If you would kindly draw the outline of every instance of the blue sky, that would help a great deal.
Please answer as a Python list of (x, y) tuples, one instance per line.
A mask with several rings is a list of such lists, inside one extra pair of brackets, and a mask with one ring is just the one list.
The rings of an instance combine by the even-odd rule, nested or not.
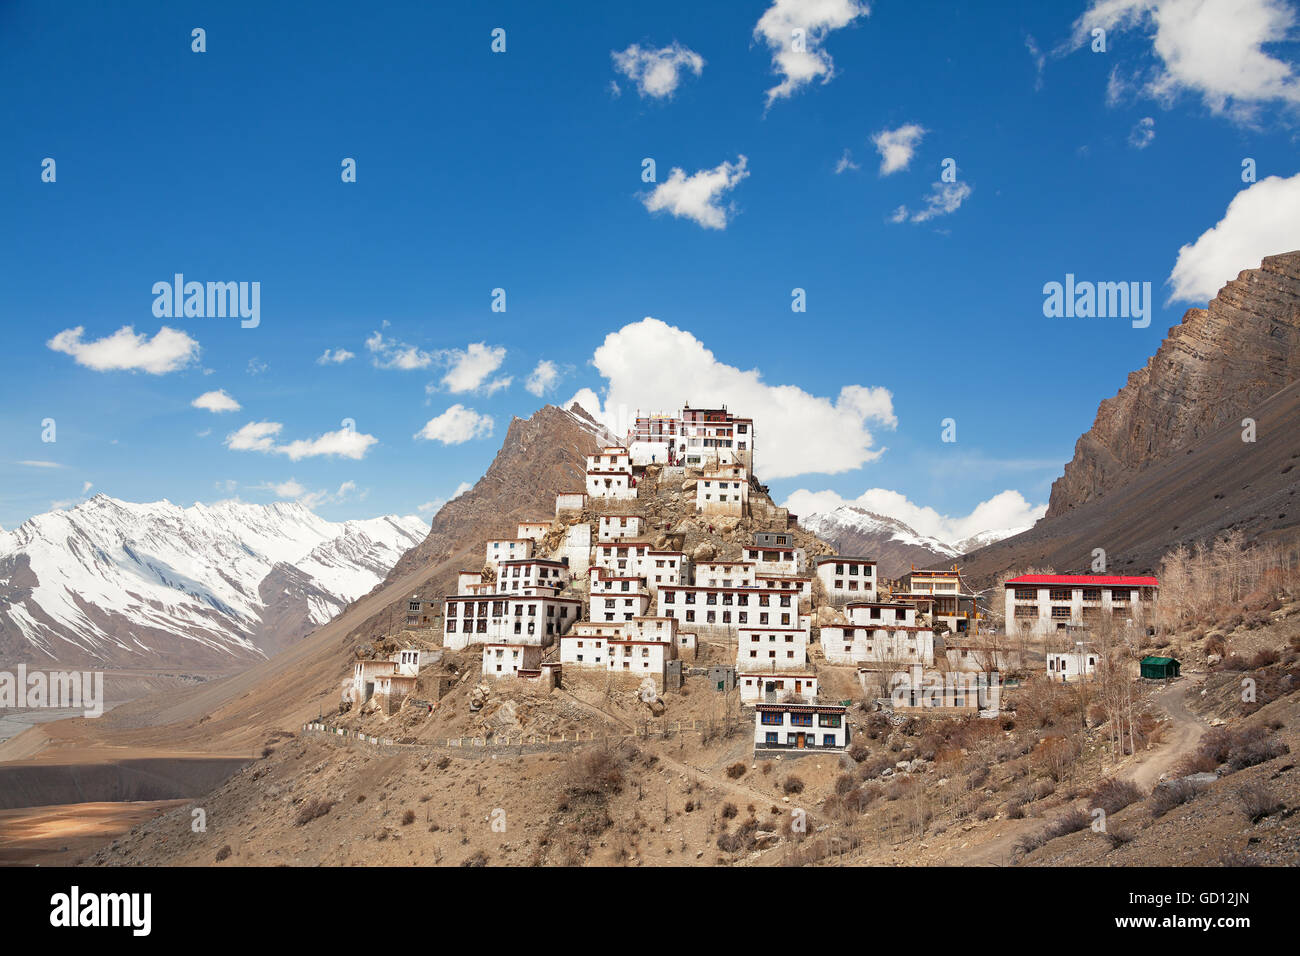
[[(822, 504), (885, 488), (907, 500), (897, 511), (938, 534), (1021, 520), (1041, 504), (1099, 403), (1145, 362), (1185, 309), (1264, 254), (1300, 247), (1295, 6), (1282, 0), (1241, 0), (1213, 29), (1236, 68), (1203, 64), (1197, 34), (1150, 15), (1187, 1), (977, 4), (833, 0), (814, 6), (848, 22), (810, 22), (802, 59), (767, 41), (809, 14), (794, 0), (754, 0), (700, 13), (697, 4), (320, 4), (292, 10), (261, 4), (134, 3), (0, 6), (5, 230), (0, 253), (6, 347), (0, 351), (0, 526), (101, 491), (128, 500), (306, 499), (330, 519), (425, 509), (481, 476), (514, 417), (578, 394), (650, 404), (690, 386), (699, 405), (730, 373), (681, 380), (676, 352), (700, 342), (718, 364), (749, 372), (731, 405), (756, 417), (757, 440), (778, 500), (802, 488)], [(1043, 286), (1068, 274), (1095, 281), (1151, 282), (1155, 301), (1148, 328), (1121, 318), (1046, 318)], [(153, 285), (178, 273), (190, 280), (260, 282), (260, 324), (244, 329), (237, 318), (155, 317)], [(764, 415), (779, 415), (784, 393), (763, 386), (790, 386), (808, 397), (806, 441), (764, 444)], [(616, 67), (632, 45), (661, 66), (681, 55), (669, 94)], [(900, 168), (885, 175), (873, 136), (914, 126), (923, 130)], [(736, 179), (708, 205), (670, 183), (673, 169)], [(961, 190), (957, 209), (912, 221), (934, 190)], [(540, 361), (554, 365), (554, 380), (539, 397), (525, 386)], [(154, 338), (166, 326), (195, 346), (182, 358)], [(218, 390), (240, 409), (214, 413), (191, 403)], [(837, 396), (853, 385), (869, 393), (855, 415)], [(820, 70), (803, 85), (773, 67)], [(940, 182), (943, 159), (956, 159), (957, 184)], [(1011, 489), (1016, 495), (975, 517), (975, 507)], [(1106, 52), (1089, 49), (1095, 24), (1107, 31)], [(357, 182), (340, 181), (343, 158), (356, 159)], [(807, 312), (791, 312), (793, 288), (806, 290)], [(206, 30), (206, 53), (192, 52), (192, 28)], [(956, 419), (956, 442), (940, 441), (943, 419)], [(643, 158), (655, 159), (656, 183), (642, 182)], [(1245, 157), (1255, 160), (1258, 183), (1242, 182)], [(505, 29), (506, 52), (491, 51), (493, 29)], [(495, 288), (506, 290), (506, 312), (491, 311)], [(55, 159), (55, 182), (41, 181), (44, 158)], [(613, 332), (602, 367), (592, 357)], [(321, 365), (324, 350), (353, 357)]]

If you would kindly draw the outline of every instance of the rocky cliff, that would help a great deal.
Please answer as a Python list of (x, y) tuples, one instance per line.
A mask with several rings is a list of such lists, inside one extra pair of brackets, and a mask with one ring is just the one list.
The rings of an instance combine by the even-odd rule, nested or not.
[(1300, 251), (1265, 258), (1260, 268), (1246, 270), (1222, 289), (1206, 309), (1189, 309), (1144, 368), (1133, 372), (1117, 395), (1101, 402), (1094, 425), (1076, 442), (1075, 455), (1052, 488), (1047, 518), (1057, 517), (1129, 481), (1134, 473), (1215, 432), (1300, 377), (1300, 255)]

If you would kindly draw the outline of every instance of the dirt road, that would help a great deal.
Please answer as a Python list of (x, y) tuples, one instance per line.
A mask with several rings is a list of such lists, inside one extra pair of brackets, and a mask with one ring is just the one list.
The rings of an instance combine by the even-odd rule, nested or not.
[[(1204, 675), (1194, 675), (1181, 680), (1154, 696), (1151, 703), (1166, 712), (1171, 722), (1164, 742), (1155, 750), (1139, 754), (1136, 762), (1131, 762), (1116, 774), (1116, 778), (1136, 783), (1144, 792), (1153, 789), (1162, 774), (1166, 773), (1180, 760), (1193, 751), (1208, 728), (1201, 719), (1187, 709), (1185, 702), (1188, 693), (1199, 693), (1204, 681)], [(1010, 821), (1000, 833), (980, 846), (964, 852), (962, 858), (951, 862), (967, 866), (997, 866), (1010, 864), (1016, 842), (1032, 830), (1042, 826), (1042, 820), (1028, 819)]]

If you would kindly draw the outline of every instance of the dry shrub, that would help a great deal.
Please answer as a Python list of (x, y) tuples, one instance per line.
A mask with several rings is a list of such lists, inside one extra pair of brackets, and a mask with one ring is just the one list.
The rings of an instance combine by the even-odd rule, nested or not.
[(726, 769), (726, 774), (729, 779), (738, 779), (744, 776), (748, 769), (747, 765), (743, 762), (739, 761), (730, 765)]
[(1034, 749), (1031, 758), (1036, 768), (1048, 774), (1052, 780), (1059, 783), (1071, 768), (1078, 756), (1078, 748), (1070, 739), (1059, 735), (1045, 737)]
[(1259, 724), (1236, 731), (1225, 728), (1213, 728), (1205, 733), (1198, 748), (1179, 764), (1178, 772), (1181, 776), (1204, 772), (1213, 772), (1226, 763), (1229, 772), (1235, 772), (1279, 757), (1289, 752), (1287, 745), (1279, 740), (1270, 736), (1267, 728)]
[(621, 792), (624, 781), (623, 762), (622, 755), (612, 749), (600, 747), (582, 750), (570, 760), (566, 777), (566, 793), (572, 797), (604, 797)]
[(329, 813), (333, 805), (332, 801), (317, 798), (313, 798), (302, 805), (295, 818), (295, 826), (301, 826)]
[(1252, 823), (1257, 823), (1268, 816), (1285, 809), (1285, 804), (1274, 791), (1260, 780), (1243, 786), (1234, 793), (1238, 804)]
[(1143, 795), (1141, 789), (1131, 782), (1108, 778), (1095, 787), (1089, 800), (1091, 806), (1103, 809), (1108, 816), (1116, 813), (1141, 799)]
[(868, 758), (870, 751), (866, 744), (860, 740), (854, 740), (851, 744), (848, 750), (848, 754), (855, 762), (860, 764)]
[(1023, 854), (1031, 853), (1053, 839), (1086, 829), (1090, 826), (1091, 819), (1088, 814), (1076, 807), (1071, 807), (1069, 810), (1054, 819), (1042, 829), (1021, 838), (1016, 845), (1016, 850)]
[(757, 819), (750, 817), (733, 832), (724, 831), (720, 833), (716, 841), (717, 847), (727, 853), (746, 853), (752, 850), (757, 842), (756, 833), (758, 829)]
[(460, 867), (482, 867), (486, 866), (488, 862), (488, 858), (485, 852), (480, 850), (465, 860), (460, 863)]
[(1189, 780), (1177, 780), (1156, 786), (1147, 802), (1153, 818), (1158, 818), (1175, 808), (1189, 802), (1205, 789), (1205, 785)]
[(731, 819), (736, 817), (739, 812), (735, 804), (728, 802), (722, 806), (720, 813), (723, 819)]
[(402, 816), (402, 825), (410, 825), (414, 823), (416, 819), (416, 815), (414, 809), (407, 809)]
[(1249, 669), (1261, 669), (1270, 665), (1275, 664), (1279, 661), (1280, 655), (1278, 651), (1270, 648), (1266, 648), (1258, 651), (1252, 658), (1249, 665)]
[(805, 788), (805, 784), (803, 780), (796, 776), (792, 775), (785, 778), (781, 786), (783, 792), (787, 795), (796, 795), (802, 793)]
[(1116, 828), (1112, 829), (1108, 828), (1102, 835), (1110, 844), (1112, 850), (1130, 842), (1134, 839), (1135, 834), (1130, 830), (1126, 828)]
[(221, 862), (230, 857), (232, 853), (232, 847), (228, 844), (221, 847), (218, 851), (215, 857), (216, 862)]

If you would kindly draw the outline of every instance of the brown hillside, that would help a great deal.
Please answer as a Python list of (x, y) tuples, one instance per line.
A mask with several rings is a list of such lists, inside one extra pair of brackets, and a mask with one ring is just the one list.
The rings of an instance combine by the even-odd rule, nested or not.
[(1206, 309), (1188, 309), (1180, 325), (1174, 327), (1145, 367), (1133, 372), (1117, 395), (1101, 402), (1094, 425), (1077, 442), (1074, 456), (1052, 488), (1047, 516), (1053, 519), (1096, 499), (1130, 479), (1131, 473), (1164, 459), (1230, 423), (1239, 422), (1248, 410), (1300, 378), (1300, 255), (1299, 251), (1265, 258), (1260, 268), (1246, 270), (1222, 288)]

